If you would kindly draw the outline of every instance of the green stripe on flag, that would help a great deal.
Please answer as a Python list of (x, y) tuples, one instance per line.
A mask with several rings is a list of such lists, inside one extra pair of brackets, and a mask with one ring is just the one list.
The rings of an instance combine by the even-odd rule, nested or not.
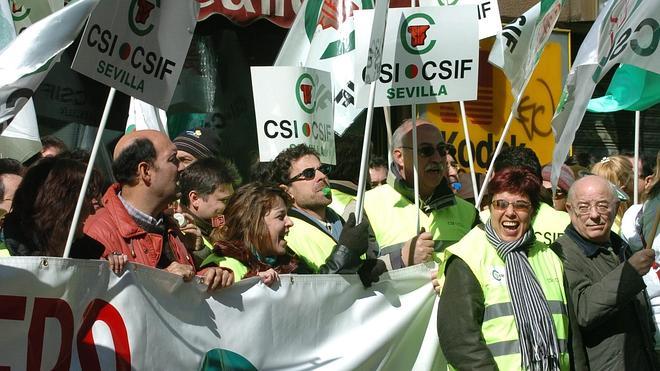
[(351, 51), (355, 49), (355, 31), (351, 31), (348, 39), (348, 43), (343, 42), (342, 40), (338, 40), (330, 43), (329, 44), (323, 53), (320, 58), (321, 60), (334, 57)]
[(637, 111), (642, 111), (656, 104), (660, 103), (660, 75), (632, 65), (622, 63), (616, 71), (608, 88), (606, 94), (602, 97), (591, 99), (586, 109), (591, 112), (613, 112), (622, 110)]

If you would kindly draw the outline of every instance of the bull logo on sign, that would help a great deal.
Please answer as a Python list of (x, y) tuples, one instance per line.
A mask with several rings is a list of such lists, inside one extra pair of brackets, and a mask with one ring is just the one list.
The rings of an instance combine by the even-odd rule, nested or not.
[(315, 90), (316, 84), (312, 76), (308, 73), (303, 73), (298, 79), (295, 85), (295, 95), (298, 103), (301, 109), (305, 112), (310, 114), (314, 113), (316, 107)]
[(429, 40), (428, 32), (435, 23), (434, 19), (429, 15), (422, 13), (416, 13), (409, 16), (402, 22), (399, 35), (400, 41), (404, 49), (410, 54), (419, 55), (429, 52), (436, 45), (436, 40)]
[(150, 33), (154, 27), (153, 23), (148, 22), (149, 18), (153, 15), (153, 10), (156, 8), (160, 8), (160, 0), (131, 0), (131, 3), (129, 7), (128, 21), (129, 27), (133, 33), (139, 36), (144, 36)]

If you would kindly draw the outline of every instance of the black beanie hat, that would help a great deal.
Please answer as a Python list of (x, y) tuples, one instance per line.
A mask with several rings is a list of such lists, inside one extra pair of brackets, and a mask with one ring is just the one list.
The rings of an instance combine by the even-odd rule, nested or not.
[(199, 127), (192, 130), (186, 130), (173, 140), (173, 142), (178, 150), (184, 151), (189, 153), (199, 160), (205, 158), (214, 157), (218, 157), (221, 149), (221, 141), (217, 131), (212, 128)]

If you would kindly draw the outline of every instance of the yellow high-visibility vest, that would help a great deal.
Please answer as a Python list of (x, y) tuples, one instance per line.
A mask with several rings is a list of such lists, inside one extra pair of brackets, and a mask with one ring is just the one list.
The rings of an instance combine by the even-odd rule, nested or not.
[[(506, 279), (505, 262), (500, 258), (495, 249), (488, 241), (484, 230), (480, 227), (475, 227), (469, 234), (446, 250), (444, 262), (452, 255), (460, 257), (469, 267), (481, 286), (484, 297), (484, 317), (481, 329), (484, 339), (500, 370), (522, 370), (518, 331), (513, 314), (513, 309)], [(545, 243), (535, 241), (528, 253), (528, 260), (542, 289), (551, 312), (560, 347), (560, 368), (567, 371), (570, 367), (567, 349), (569, 327), (566, 296), (563, 284), (563, 266), (559, 258)], [(445, 268), (443, 263), (438, 271), (442, 281)]]

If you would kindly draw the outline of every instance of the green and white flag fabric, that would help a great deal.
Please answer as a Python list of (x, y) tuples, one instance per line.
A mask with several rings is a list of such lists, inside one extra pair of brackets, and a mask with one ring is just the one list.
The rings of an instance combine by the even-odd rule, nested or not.
[(568, 153), (596, 85), (613, 66), (619, 63), (633, 65), (654, 73), (660, 73), (660, 53), (657, 48), (660, 41), (660, 1), (628, 0), (608, 0), (582, 44), (569, 74), (560, 99), (558, 107), (553, 118), (552, 125), (555, 137), (555, 145), (553, 157), (552, 185), (556, 186), (560, 172), (560, 168)]
[(536, 66), (546, 44), (561, 12), (563, 0), (543, 0), (531, 8), (512, 23), (504, 27), (497, 35), (489, 56), (489, 62), (502, 70), (510, 81), (515, 108), (521, 97), (525, 87)]
[(591, 112), (613, 112), (622, 110), (637, 111), (641, 111), (649, 108), (656, 104), (660, 103), (660, 75), (632, 65), (625, 64), (621, 64), (615, 73), (605, 95), (598, 98), (591, 99), (586, 109)]
[(56, 60), (60, 52), (67, 48), (79, 34), (87, 18), (99, 0), (79, 0), (69, 4), (60, 10), (33, 24), (22, 32), (5, 48), (0, 53), (0, 122), (6, 121), (15, 116), (34, 93)]
[[(41, 144), (33, 101), (29, 100), (18, 114), (13, 119), (6, 129), (0, 135), (0, 158), (12, 158), (21, 161), (25, 161), (40, 151), (42, 146)], [(13, 24), (11, 9), (7, 0), (0, 2), (0, 50), (4, 49), (16, 38), (16, 34)]]
[(64, 0), (9, 0), (14, 24), (17, 34), (21, 32), (31, 25), (52, 13), (63, 8), (64, 4)]
[(364, 109), (357, 106), (357, 85), (354, 80), (354, 66), (356, 62), (355, 41), (355, 32), (353, 18), (353, 11), (360, 9), (372, 9), (374, 3), (370, 0), (305, 0), (300, 9), (275, 62), (275, 66), (298, 66), (310, 67), (331, 72), (333, 81), (333, 89), (322, 93), (317, 103), (323, 105), (334, 104), (334, 130), (341, 135), (353, 122), (356, 116)]
[(165, 111), (159, 108), (131, 96), (129, 106), (128, 117), (126, 125), (125, 133), (129, 133), (136, 130), (158, 130), (168, 135), (167, 116)]

